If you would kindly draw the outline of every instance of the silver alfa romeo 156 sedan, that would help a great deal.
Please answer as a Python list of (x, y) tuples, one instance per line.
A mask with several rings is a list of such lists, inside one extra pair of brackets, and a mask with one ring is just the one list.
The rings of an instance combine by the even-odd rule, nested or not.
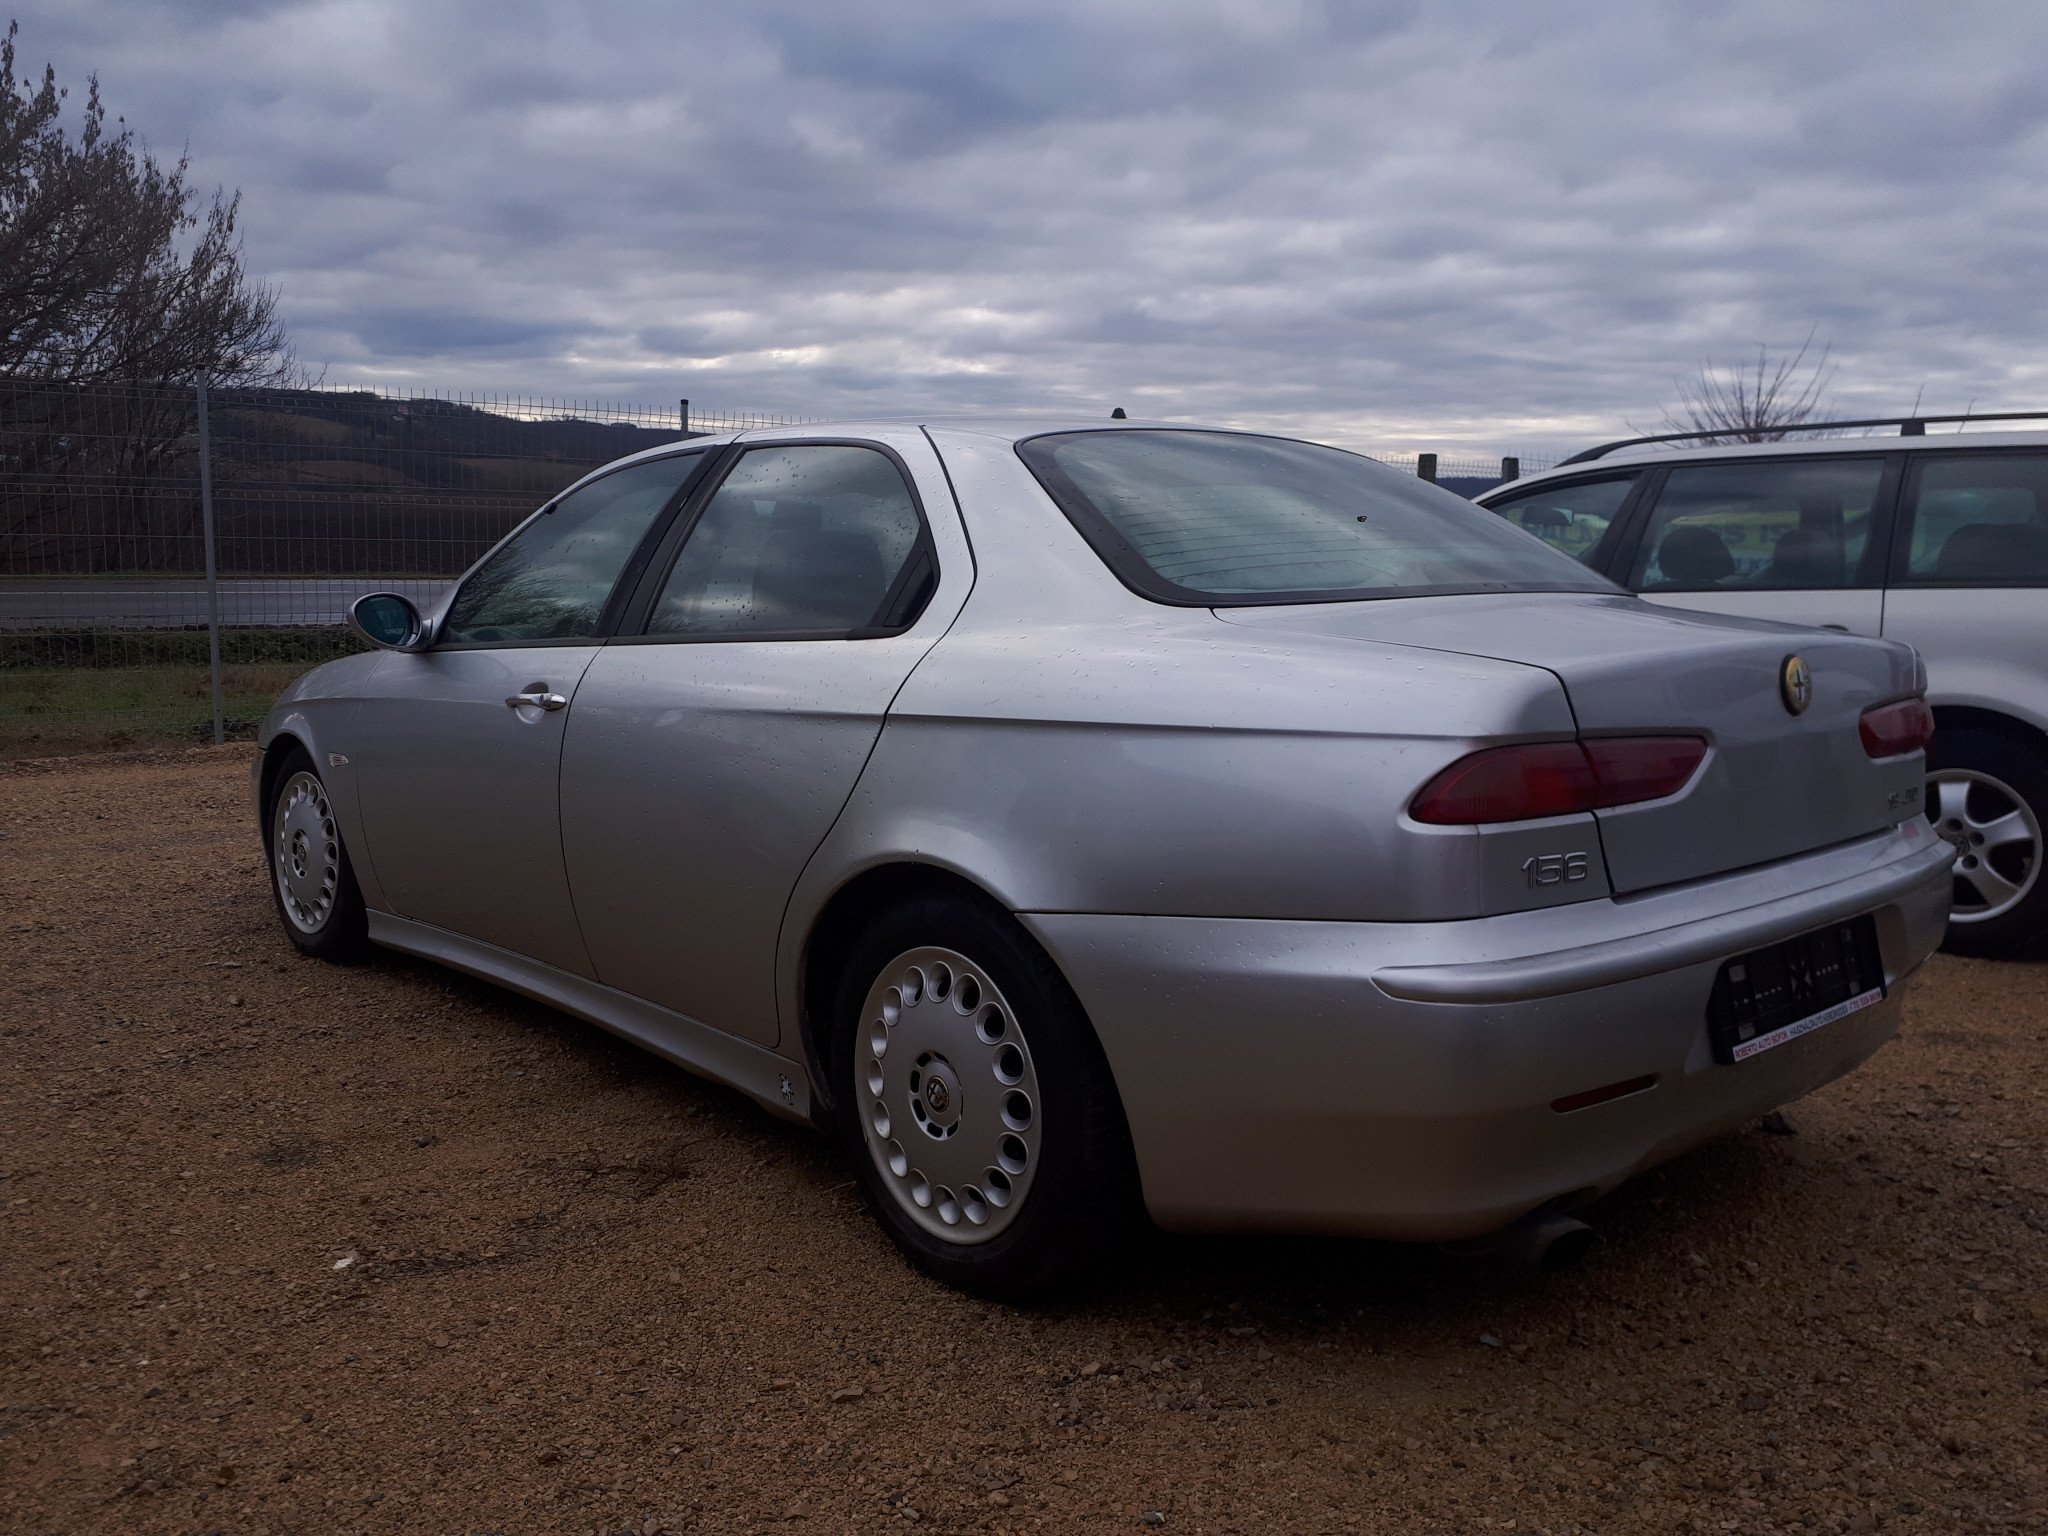
[(590, 474), (514, 530), (428, 613), (388, 593), (359, 600), (353, 622), (378, 649), (321, 666), (290, 687), (263, 725), (256, 786), (278, 911), (300, 950), (339, 959), (370, 942), (440, 961), (559, 1007), (838, 1136), (883, 1227), (911, 1258), (946, 1281), (998, 1295), (1039, 1290), (1093, 1263), (1142, 1210), (1164, 1228), (1323, 1232), (1438, 1241), (1578, 1228), (1567, 1215), (1632, 1174), (1851, 1071), (1896, 1031), (1902, 984), (1942, 938), (1953, 852), (1922, 816), (1928, 712), (1916, 653), (1897, 643), (1649, 605), (1485, 510), (1354, 454), (1279, 437), (1161, 425), (983, 420), (750, 431), (660, 447)]

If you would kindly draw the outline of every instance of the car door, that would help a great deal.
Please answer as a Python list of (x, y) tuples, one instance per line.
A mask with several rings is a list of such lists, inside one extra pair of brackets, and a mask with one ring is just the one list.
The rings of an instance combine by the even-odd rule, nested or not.
[(1929, 819), (1958, 845), (1955, 927), (1980, 941), (1964, 953), (1999, 953), (2002, 945), (2026, 941), (2041, 921), (2038, 897), (2048, 813), (2048, 758), (2039, 733), (2048, 726), (2048, 449), (1932, 450), (1910, 454), (1885, 613), (1884, 635), (1915, 645), (1928, 667), (1928, 698), (1945, 716), (1930, 751)]
[(1896, 476), (1896, 457), (1875, 454), (1721, 460), (1670, 467), (1647, 510), (1634, 519), (1641, 531), (1625, 541), (1625, 584), (1648, 600), (1677, 607), (1783, 621), (1876, 636), (1882, 631), (1885, 534)]
[(362, 821), (388, 907), (397, 915), (477, 939), (579, 975), (592, 974), (568, 890), (559, 830), (559, 771), (564, 728), (583, 678), (615, 614), (615, 596), (705, 454), (700, 450), (634, 464), (582, 484), (531, 518), (464, 578), (438, 626), (430, 650), (383, 655), (360, 710), (353, 752)]
[(2034, 449), (1914, 453), (1903, 491), (1893, 573), (1886, 601), (1884, 634), (1918, 647), (1928, 663), (1931, 697), (2006, 711), (2031, 722), (2048, 718), (2048, 533), (2048, 450)]
[(563, 837), (570, 883), (599, 981), (726, 1032), (770, 1044), (778, 1038), (773, 964), (784, 907), (799, 875), (852, 792), (897, 690), (960, 605), (972, 572), (936, 454), (921, 433), (910, 431), (857, 442), (783, 440), (750, 445), (686, 509), (650, 567), (628, 628), (585, 673), (569, 725), (563, 768)]

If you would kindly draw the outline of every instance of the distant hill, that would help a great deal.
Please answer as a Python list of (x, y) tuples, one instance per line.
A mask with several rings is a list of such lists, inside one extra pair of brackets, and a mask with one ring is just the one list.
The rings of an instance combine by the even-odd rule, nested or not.
[[(328, 390), (219, 390), (209, 405), (219, 567), (224, 573), (458, 573), (538, 505), (592, 468), (633, 452), (703, 434), (641, 420), (614, 422), (546, 412)], [(0, 573), (39, 574), (196, 570), (202, 568), (196, 417), (189, 387), (92, 388), (0, 380)]]

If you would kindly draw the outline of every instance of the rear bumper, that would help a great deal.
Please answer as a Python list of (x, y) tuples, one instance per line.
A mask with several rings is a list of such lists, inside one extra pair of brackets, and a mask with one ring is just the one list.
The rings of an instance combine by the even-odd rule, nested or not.
[[(1770, 866), (1644, 895), (1462, 922), (1394, 924), (1024, 913), (1023, 919), (1060, 965), (1095, 1023), (1125, 1101), (1149, 1210), (1167, 1228), (1336, 1232), (1407, 1239), (1476, 1237), (1560, 1197), (1603, 1192), (1636, 1172), (1850, 1072), (1897, 1031), (1903, 982), (1940, 942), (1950, 897), (1951, 849), (1918, 818), (1888, 833)], [(1883, 1002), (1733, 1067), (1713, 1062), (1704, 1017), (1715, 974), (1725, 958), (1864, 911), (1875, 915), (1889, 993)], [(1564, 1096), (1651, 1074), (1655, 1087), (1564, 1115), (1549, 1106)]]

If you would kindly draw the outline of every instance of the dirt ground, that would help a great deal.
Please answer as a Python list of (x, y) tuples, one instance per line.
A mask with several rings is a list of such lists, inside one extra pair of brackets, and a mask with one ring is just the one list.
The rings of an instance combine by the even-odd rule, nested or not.
[(1601, 1242), (1577, 1270), (1514, 1275), (1424, 1249), (1326, 1242), (1150, 1240), (1099, 1295), (1027, 1312), (947, 1294), (905, 1268), (868, 1219), (826, 1142), (548, 1010), (397, 956), (346, 969), (299, 959), (276, 931), (246, 802), (246, 748), (0, 768), (0, 928), (8, 964), (0, 1027), (0, 1530), (37, 1533), (814, 1531), (1607, 1532), (2048, 1531), (2048, 967), (1937, 959), (1916, 986), (1902, 1036), (1861, 1073), (1790, 1111), (1796, 1136), (1746, 1132), (1645, 1177), (1598, 1207)]

